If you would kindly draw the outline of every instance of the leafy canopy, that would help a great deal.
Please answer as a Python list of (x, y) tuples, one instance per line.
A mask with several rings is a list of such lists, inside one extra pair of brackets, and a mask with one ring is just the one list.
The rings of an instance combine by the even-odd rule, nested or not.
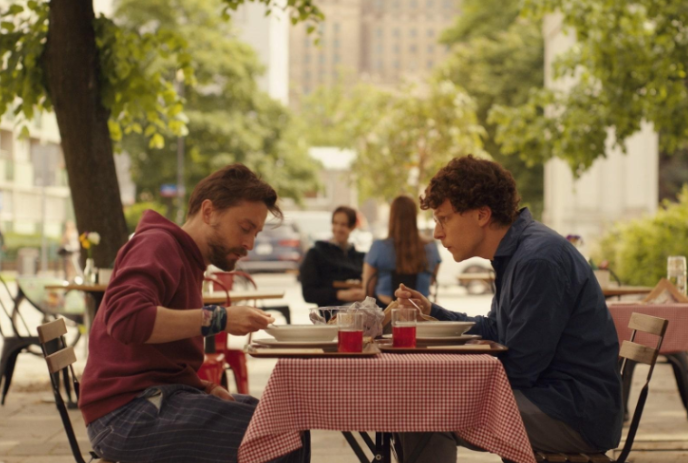
[(330, 145), (357, 150), (358, 157), (351, 168), (356, 177), (362, 199), (375, 198), (389, 201), (400, 194), (418, 195), (436, 171), (454, 157), (470, 154), (483, 155), (481, 137), (485, 132), (477, 121), (474, 101), (460, 88), (447, 80), (430, 82), (424, 87), (405, 86), (396, 91), (389, 91), (363, 84), (350, 88), (341, 83), (329, 88), (321, 87), (302, 101), (301, 117), (310, 134), (309, 141), (315, 145)]
[[(151, 148), (163, 148), (166, 134), (181, 136), (187, 133), (187, 119), (183, 112), (183, 100), (175, 90), (175, 79), (183, 79), (190, 87), (195, 84), (194, 70), (191, 65), (191, 57), (187, 50), (187, 41), (177, 30), (159, 27), (153, 32), (126, 30), (102, 15), (95, 20), (94, 26), (99, 54), (101, 102), (110, 113), (109, 127), (112, 140), (118, 143), (124, 133), (143, 133)], [(28, 123), (38, 111), (51, 111), (52, 104), (46, 88), (41, 59), (47, 36), (50, 3), (46, 0), (18, 0), (0, 13), (0, 57), (5, 64), (0, 71), (0, 115), (12, 108), (24, 135), (28, 135)], [(287, 0), (285, 8), (293, 24), (302, 21), (309, 23), (308, 30), (313, 32), (316, 24), (325, 18), (312, 0)], [(255, 1), (265, 4), (269, 15), (276, 8), (281, 8), (275, 0), (222, 0), (223, 7), (218, 13), (220, 18), (229, 19), (231, 12), (247, 1)], [(155, 65), (159, 58), (174, 63), (175, 72), (164, 72), (167, 68)], [(168, 11), (165, 15), (172, 16), (176, 11)]]
[(543, 206), (543, 164), (531, 162), (519, 150), (505, 153), (496, 139), (497, 126), (489, 121), (490, 111), (497, 105), (509, 108), (519, 106), (528, 101), (531, 89), (541, 87), (543, 83), (543, 43), (540, 24), (520, 17), (520, 0), (465, 0), (462, 5), (462, 13), (451, 28), (444, 31), (441, 41), (452, 48), (445, 62), (438, 68), (437, 73), (441, 79), (447, 79), (464, 88), (477, 104), (476, 111), (480, 125), (485, 126), (484, 147), (493, 159), (501, 164), (514, 175), (524, 205), (528, 205), (536, 216), (540, 216)]
[[(114, 19), (124, 29), (159, 34), (161, 30), (174, 30), (185, 43), (190, 65), (195, 71), (196, 86), (183, 85), (188, 131), (183, 141), (189, 162), (185, 162), (185, 183), (189, 192), (201, 179), (220, 167), (233, 162), (241, 162), (258, 172), (277, 189), (280, 195), (298, 199), (307, 191), (317, 188), (315, 177), (317, 165), (308, 157), (306, 147), (295, 134), (290, 114), (283, 106), (258, 89), (256, 81), (263, 69), (251, 47), (237, 40), (231, 21), (222, 20), (223, 3), (219, 0), (120, 0)], [(147, 144), (144, 136), (133, 133), (125, 136), (123, 144), (132, 157), (134, 179), (140, 191), (146, 196), (158, 197), (160, 184), (176, 182), (176, 161), (177, 138), (164, 136), (164, 149), (153, 149)], [(148, 64), (163, 74), (173, 75), (177, 67), (175, 62), (162, 57)]]
[(568, 92), (545, 89), (534, 90), (526, 103), (516, 108), (499, 106), (492, 112), (490, 120), (500, 126), (497, 135), (506, 153), (519, 152), (530, 161), (537, 163), (556, 157), (566, 160), (575, 174), (579, 174), (591, 166), (595, 159), (605, 155), (605, 142), (609, 133), (613, 143), (622, 148), (625, 140), (639, 130), (642, 121), (649, 121), (661, 135), (660, 144), (663, 151), (674, 152), (684, 144), (688, 133), (688, 96), (686, 88), (686, 64), (688, 60), (688, 11), (683, 0), (525, 0), (525, 9), (532, 18), (539, 19), (545, 14), (556, 11), (561, 13), (564, 26), (577, 36), (577, 44), (557, 59), (554, 68), (554, 78), (575, 78), (576, 82)]

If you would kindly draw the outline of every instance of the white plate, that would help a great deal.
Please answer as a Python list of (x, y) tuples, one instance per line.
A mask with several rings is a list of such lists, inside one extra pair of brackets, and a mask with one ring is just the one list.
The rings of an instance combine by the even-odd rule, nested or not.
[(417, 324), (417, 337), (450, 337), (463, 335), (468, 330), (475, 324), (475, 322), (459, 321), (428, 321)]
[[(417, 342), (445, 342), (449, 341), (453, 342), (466, 341), (482, 338), (480, 335), (474, 335), (469, 334), (469, 335), (452, 336), (444, 337), (416, 337)], [(385, 334), (382, 338), (388, 339), (392, 339), (394, 335), (390, 334)]]
[(338, 342), (336, 341), (324, 341), (315, 342), (305, 341), (301, 342), (297, 341), (278, 341), (274, 339), (254, 339), (253, 343), (264, 346), (277, 347), (314, 347), (333, 346), (337, 346)]
[(328, 342), (336, 339), (338, 332), (338, 325), (281, 325), (274, 327), (269, 327), (262, 330), (280, 341), (299, 342)]

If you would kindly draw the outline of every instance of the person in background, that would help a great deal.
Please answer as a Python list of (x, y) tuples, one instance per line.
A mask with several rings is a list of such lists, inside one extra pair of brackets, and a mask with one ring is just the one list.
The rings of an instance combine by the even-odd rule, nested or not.
[(395, 283), (405, 282), (426, 297), (430, 295), (430, 288), (437, 274), (441, 261), (436, 243), (431, 240), (424, 239), (419, 233), (417, 223), (418, 208), (414, 200), (407, 196), (398, 196), (392, 203), (390, 213), (388, 238), (383, 240), (376, 240), (366, 256), (363, 271), (363, 280), (367, 294), (376, 298), (381, 307), (387, 306), (393, 299)]
[[(313, 247), (308, 251), (300, 267), (300, 277), (302, 285), (302, 291), (305, 301), (316, 304), (320, 307), (345, 305), (347, 303), (363, 300), (365, 296), (362, 288), (338, 289), (333, 286), (333, 281), (360, 280), (363, 266), (364, 253), (357, 251), (349, 241), (350, 234), (356, 228), (357, 216), (355, 209), (345, 206), (340, 206), (333, 211), (332, 218), (332, 239), (328, 241), (317, 241)], [(322, 315), (328, 320), (332, 314), (325, 311)]]
[[(266, 327), (275, 319), (254, 307), (203, 305), (202, 290), (203, 274), (210, 263), (226, 271), (233, 270), (237, 261), (253, 248), (256, 237), (262, 230), (269, 212), (281, 219), (275, 190), (242, 164), (232, 164), (198, 182), (190, 196), (187, 221), (180, 227), (151, 210), (145, 211), (134, 236), (119, 250), (109, 286), (93, 323), (89, 340), (89, 355), (82, 378), (79, 404), (93, 449), (100, 456), (110, 461), (160, 463), (236, 462), (239, 446), (258, 403), (257, 399), (246, 395), (232, 394), (219, 385), (200, 379), (197, 373), (204, 360), (203, 339), (225, 331), (234, 335), (243, 335)], [(308, 433), (303, 433), (305, 447), (278, 460), (293, 462), (309, 461)]]
[[(423, 209), (432, 209), (436, 224), (434, 235), (458, 262), (476, 256), (491, 260), (496, 273), (496, 292), (487, 316), (473, 316), (448, 310), (430, 302), (420, 293), (402, 286), (395, 292), (402, 306), (411, 307), (408, 299), (414, 299), (423, 312), (442, 321), (474, 321), (475, 325), (468, 332), (507, 346), (509, 350), (500, 357), (510, 383), (533, 449), (549, 453), (598, 453), (617, 447), (621, 436), (622, 420), (621, 380), (618, 370), (619, 344), (615, 327), (602, 292), (590, 266), (582, 255), (565, 238), (534, 219), (527, 208), (519, 209), (520, 198), (512, 175), (496, 162), (468, 156), (452, 160), (433, 177), (421, 201)], [(474, 448), (451, 433), (433, 433), (429, 436), (418, 433), (402, 433), (401, 440), (404, 453), (410, 452), (421, 442), (430, 439), (416, 462), (456, 463), (456, 444)]]

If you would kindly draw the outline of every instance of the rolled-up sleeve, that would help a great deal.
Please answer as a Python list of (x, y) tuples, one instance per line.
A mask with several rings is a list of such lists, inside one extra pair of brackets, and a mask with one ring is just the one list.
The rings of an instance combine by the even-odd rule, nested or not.
[(143, 344), (150, 338), (155, 322), (158, 306), (164, 306), (179, 284), (181, 272), (181, 259), (177, 256), (170, 255), (170, 251), (178, 248), (172, 238), (162, 234), (160, 240), (143, 240), (132, 244), (118, 262), (111, 282), (104, 298), (102, 310), (107, 333), (115, 339), (124, 344)]

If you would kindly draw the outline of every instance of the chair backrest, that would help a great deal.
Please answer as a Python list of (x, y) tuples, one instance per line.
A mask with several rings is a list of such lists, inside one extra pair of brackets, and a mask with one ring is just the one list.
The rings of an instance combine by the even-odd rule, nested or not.
[[(621, 373), (623, 373), (629, 360), (635, 362), (644, 363), (650, 366), (645, 384), (642, 389), (636, 406), (623, 449), (616, 462), (623, 463), (630, 452), (636, 433), (649, 390), (649, 384), (661, 347), (668, 325), (668, 320), (639, 313), (633, 313), (628, 326), (633, 330), (629, 341), (623, 341), (620, 351), (620, 356), (623, 360), (622, 362)], [(647, 333), (655, 335), (659, 338), (655, 347), (645, 346), (634, 342), (637, 331), (641, 331)]]
[(85, 463), (74, 432), (65, 403), (60, 392), (59, 375), (60, 370), (65, 375), (71, 378), (77, 399), (79, 395), (79, 384), (73, 369), (73, 364), (76, 360), (74, 348), (67, 346), (64, 337), (67, 332), (67, 328), (63, 317), (37, 327), (38, 335), (49, 372), (56, 405), (63, 423), (73, 455), (77, 463)]

